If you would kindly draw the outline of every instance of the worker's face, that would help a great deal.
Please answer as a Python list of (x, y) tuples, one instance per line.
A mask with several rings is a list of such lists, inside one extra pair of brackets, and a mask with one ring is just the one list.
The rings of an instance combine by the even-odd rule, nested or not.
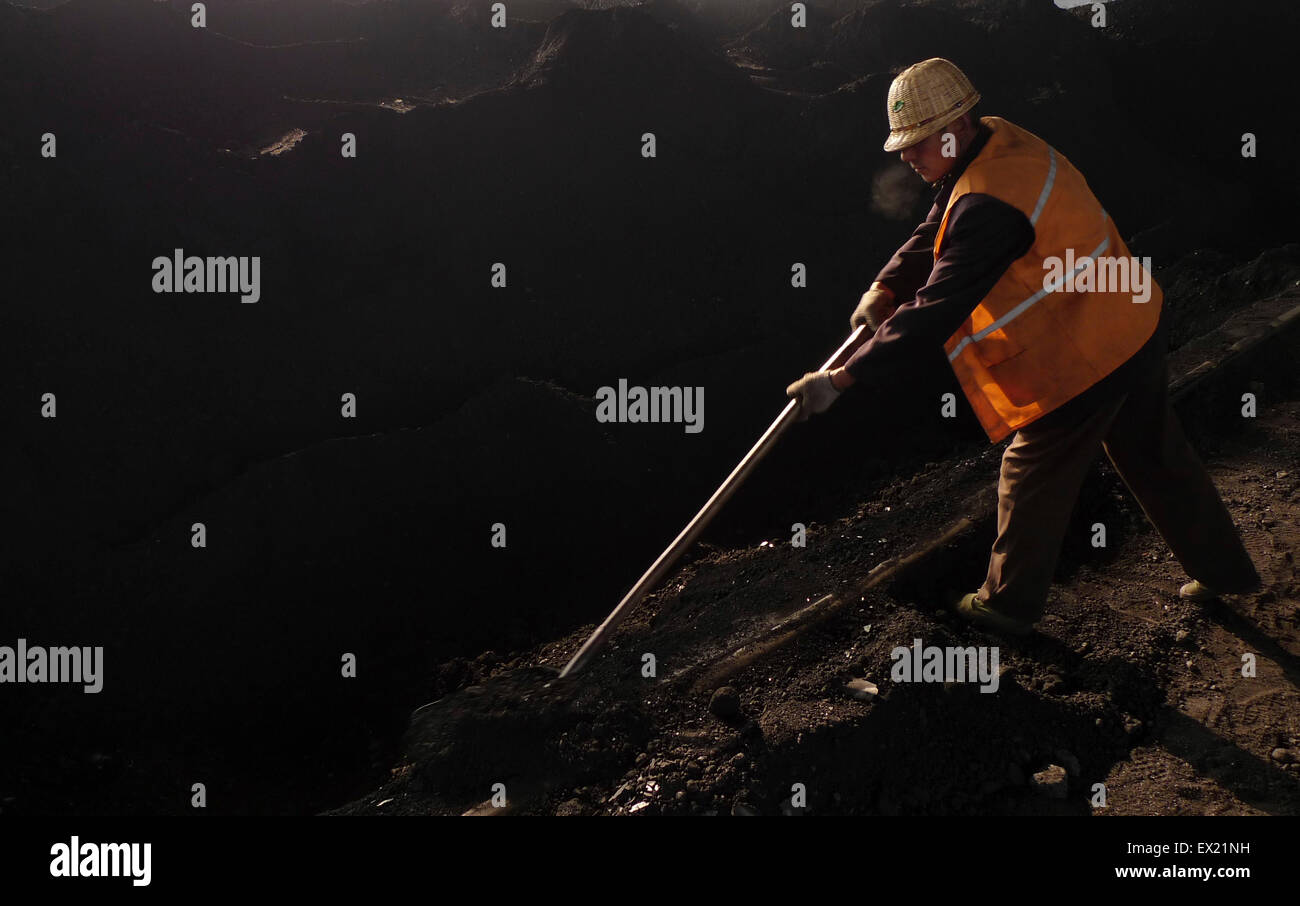
[[(901, 160), (910, 165), (917, 174), (928, 183), (936, 183), (951, 170), (969, 142), (964, 118), (960, 118), (942, 130), (900, 151)], [(944, 156), (945, 146), (950, 156)], [(944, 138), (951, 134), (951, 138)]]
[[(942, 153), (945, 142), (943, 137), (944, 133), (940, 132), (932, 135), (915, 144), (909, 146), (901, 150), (900, 155), (901, 160), (909, 165), (925, 181), (932, 184), (940, 180), (954, 165), (956, 157), (945, 157)], [(953, 143), (949, 142), (950, 149)]]

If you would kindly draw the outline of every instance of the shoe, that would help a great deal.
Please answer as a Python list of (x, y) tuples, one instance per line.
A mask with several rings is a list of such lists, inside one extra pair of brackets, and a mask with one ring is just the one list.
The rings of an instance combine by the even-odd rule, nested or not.
[(1219, 598), (1219, 593), (1215, 590), (1197, 580), (1193, 580), (1180, 588), (1179, 594), (1182, 598), (1196, 602), (1205, 602)]
[(955, 609), (958, 614), (968, 621), (987, 629), (1019, 636), (1030, 635), (1034, 629), (1034, 622), (1022, 620), (1007, 616), (996, 611), (979, 600), (978, 593), (970, 593), (963, 596), (957, 603)]

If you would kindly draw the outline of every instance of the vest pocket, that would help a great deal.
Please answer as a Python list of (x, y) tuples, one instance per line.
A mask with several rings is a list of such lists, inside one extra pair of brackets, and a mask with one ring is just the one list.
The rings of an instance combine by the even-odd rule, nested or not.
[[(977, 334), (999, 318), (1009, 314), (1021, 301), (1031, 298), (1042, 286), (1031, 286), (1027, 283), (1021, 261), (1013, 263), (978, 308), (976, 312), (982, 311), (987, 320), (983, 325), (972, 321), (973, 334)], [(1020, 355), (1026, 350), (1024, 329), (1037, 313), (1030, 308), (1006, 323), (1002, 328), (991, 331), (981, 339), (976, 340), (972, 337), (977, 356), (984, 365), (991, 367)], [(1002, 300), (992, 309), (986, 307), (989, 299)]]
[(1032, 369), (1032, 364), (1023, 355), (1026, 350), (1022, 349), (997, 362), (986, 365), (989, 374), (1008, 401), (1020, 409), (1040, 402), (1040, 393), (1036, 387), (1033, 372), (1026, 373), (1027, 369)]

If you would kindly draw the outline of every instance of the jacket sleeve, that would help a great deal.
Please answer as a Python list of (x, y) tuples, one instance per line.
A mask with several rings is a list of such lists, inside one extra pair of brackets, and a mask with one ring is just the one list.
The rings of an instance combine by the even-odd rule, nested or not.
[(901, 303), (912, 299), (919, 288), (926, 283), (934, 266), (933, 243), (942, 218), (942, 209), (936, 204), (931, 209), (925, 221), (918, 225), (911, 236), (894, 254), (877, 275), (874, 282), (880, 282), (892, 292), (896, 303)]
[(923, 360), (937, 350), (961, 326), (1015, 260), (1029, 252), (1034, 240), (1034, 231), (1022, 211), (989, 195), (972, 193), (962, 196), (952, 207), (942, 252), (933, 265), (928, 281), (916, 291), (915, 298), (901, 305), (866, 344), (860, 347), (845, 365), (856, 381), (871, 383), (891, 369)]

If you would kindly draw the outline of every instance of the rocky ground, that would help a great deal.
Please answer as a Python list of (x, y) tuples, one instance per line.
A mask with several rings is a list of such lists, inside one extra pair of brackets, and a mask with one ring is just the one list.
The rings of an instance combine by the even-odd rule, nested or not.
[[(436, 679), (444, 696), (417, 711), (389, 782), (336, 814), (1222, 814), (1294, 814), (1300, 811), (1300, 582), (1294, 557), (1300, 538), (1300, 392), (1287, 363), (1298, 348), (1294, 330), (1269, 350), (1216, 368), (1230, 396), (1247, 376), (1262, 405), (1255, 419), (1231, 419), (1205, 383), (1187, 392), (1179, 407), (1264, 579), (1261, 591), (1202, 606), (1176, 596), (1185, 574), (1108, 465), (1099, 464), (1081, 494), (1046, 617), (1029, 639), (1010, 641), (969, 628), (938, 608), (949, 587), (976, 588), (987, 552), (987, 526), (944, 534), (955, 518), (987, 509), (999, 446), (962, 462), (936, 463), (862, 501), (855, 515), (813, 527), (803, 551), (776, 537), (745, 549), (705, 551), (646, 600), (587, 671), (561, 681), (556, 676), (589, 629), (524, 652), (446, 663)], [(927, 645), (998, 645), (1000, 688), (986, 696), (975, 685), (894, 683), (890, 652), (918, 637)], [(1176, 387), (1200, 357), (1195, 351), (1170, 359)], [(1112, 546), (1096, 550), (1086, 540), (1096, 520), (1108, 526)], [(1269, 312), (1294, 309), (1295, 294), (1274, 300)], [(504, 784), (506, 807), (491, 801), (497, 783)], [(655, 677), (644, 676), (645, 655), (654, 655)], [(1254, 676), (1242, 676), (1246, 655), (1254, 656)], [(871, 585), (872, 573), (894, 577)]]

